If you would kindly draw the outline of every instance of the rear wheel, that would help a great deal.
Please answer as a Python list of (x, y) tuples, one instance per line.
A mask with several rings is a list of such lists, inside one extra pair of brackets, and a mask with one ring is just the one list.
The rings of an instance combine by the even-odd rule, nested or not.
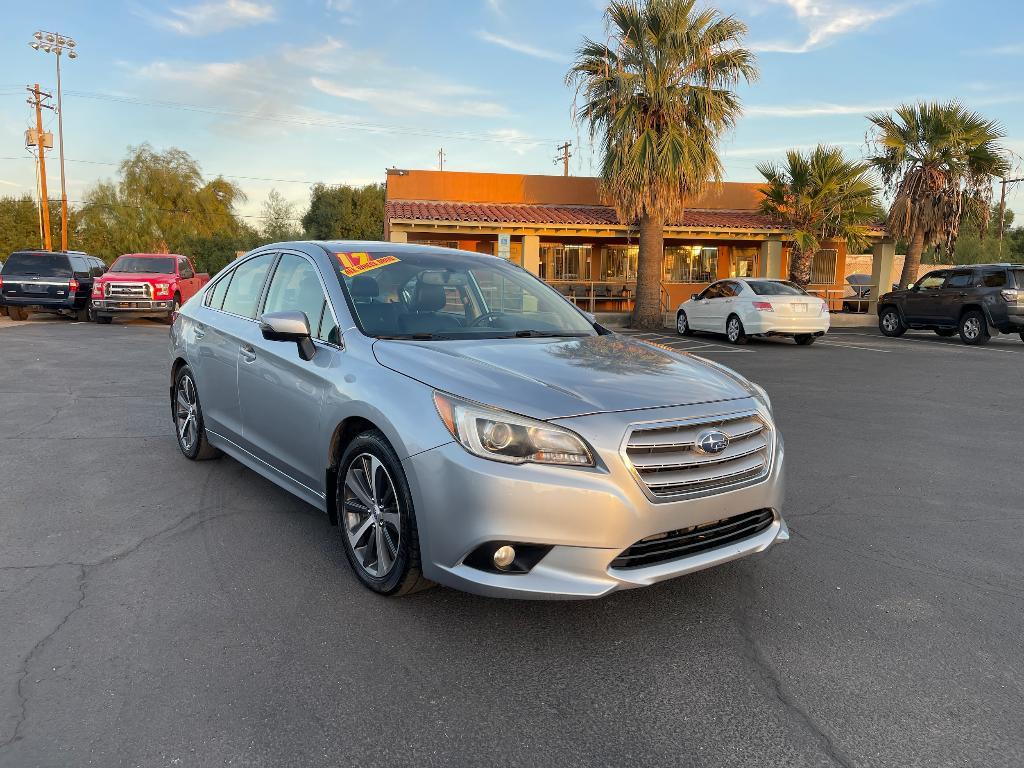
[(677, 314), (676, 330), (679, 335), (689, 336), (693, 335), (693, 331), (689, 326), (687, 317), (684, 311), (680, 310)]
[(977, 310), (970, 310), (962, 316), (959, 326), (959, 334), (963, 343), (970, 345), (983, 345), (988, 343), (991, 337), (989, 333), (986, 319), (983, 313)]
[(879, 328), (883, 335), (890, 337), (897, 337), (901, 336), (906, 332), (907, 328), (902, 319), (898, 310), (894, 307), (887, 307), (882, 313), (879, 318)]
[(430, 586), (431, 582), (422, 577), (417, 527), (410, 491), (398, 458), (391, 446), (380, 432), (373, 430), (361, 434), (353, 440), (344, 453), (339, 465), (336, 503), (345, 552), (355, 574), (366, 587), (382, 595), (399, 596)]
[(748, 338), (744, 330), (742, 323), (737, 315), (730, 315), (727, 321), (726, 330), (726, 335), (729, 342), (738, 345), (747, 343)]
[(938, 336), (945, 338), (951, 337), (957, 334), (957, 329), (936, 329), (935, 332)]
[(193, 373), (187, 365), (181, 368), (176, 377), (174, 402), (172, 407), (177, 438), (180, 450), (189, 460), (200, 461), (212, 459), (221, 455), (220, 451), (209, 444), (205, 430), (200, 403)]
[(23, 321), (27, 319), (28, 315), (27, 311), (19, 307), (12, 307), (14, 306), (8, 308), (9, 316), (12, 321)]
[(816, 337), (811, 334), (799, 334), (794, 337), (795, 341), (798, 345), (807, 346), (812, 345), (816, 341)]

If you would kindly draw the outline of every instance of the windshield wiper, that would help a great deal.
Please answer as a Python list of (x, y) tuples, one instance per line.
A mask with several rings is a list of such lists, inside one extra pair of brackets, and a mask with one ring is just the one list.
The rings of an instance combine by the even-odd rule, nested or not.
[(437, 340), (445, 337), (438, 334), (430, 333), (413, 333), (411, 334), (387, 335), (380, 335), (375, 338), (381, 340)]
[(514, 332), (514, 337), (519, 338), (540, 338), (563, 337), (581, 337), (591, 335), (584, 332), (541, 331), (537, 330), (520, 330)]

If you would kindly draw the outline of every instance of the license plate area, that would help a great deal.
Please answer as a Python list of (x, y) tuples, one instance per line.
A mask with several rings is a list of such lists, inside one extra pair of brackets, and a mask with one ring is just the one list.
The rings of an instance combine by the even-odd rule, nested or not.
[(790, 305), (794, 313), (799, 314), (806, 314), (807, 310), (807, 303), (795, 303)]

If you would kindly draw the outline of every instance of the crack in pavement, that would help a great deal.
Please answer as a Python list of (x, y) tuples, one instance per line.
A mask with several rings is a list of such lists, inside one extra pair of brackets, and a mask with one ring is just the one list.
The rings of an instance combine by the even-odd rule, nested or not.
[(735, 617), (739, 633), (744, 642), (743, 656), (756, 668), (762, 679), (785, 709), (794, 715), (820, 744), (823, 750), (832, 762), (844, 768), (853, 768), (854, 763), (835, 742), (833, 738), (785, 688), (780, 678), (771, 665), (754, 636), (753, 628), (750, 622), (750, 612), (754, 602), (753, 579), (752, 574), (757, 566), (752, 566), (740, 575), (741, 591), (748, 600), (736, 608)]
[[(36, 643), (24, 657), (15, 688), (15, 692), (18, 702), (18, 716), (11, 736), (0, 742), (0, 750), (6, 749), (21, 738), (21, 730), (27, 719), (28, 697), (24, 690), (24, 685), (33, 661), (67, 624), (71, 617), (84, 606), (88, 581), (96, 570), (132, 555), (147, 544), (162, 536), (176, 532), (180, 533), (194, 529), (214, 520), (246, 512), (246, 510), (228, 508), (224, 513), (195, 519), (217, 506), (204, 506), (183, 516), (171, 524), (143, 538), (132, 544), (94, 562), (65, 562), (31, 566), (5, 566), (3, 570), (52, 568), (62, 566), (76, 567), (80, 570), (76, 581), (79, 597), (75, 605), (65, 614), (54, 628)], [(192, 520), (192, 525), (181, 527)]]

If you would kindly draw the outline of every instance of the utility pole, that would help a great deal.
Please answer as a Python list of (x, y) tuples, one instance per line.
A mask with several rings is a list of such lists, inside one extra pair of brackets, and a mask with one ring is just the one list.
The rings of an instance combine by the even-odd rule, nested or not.
[(998, 246), (1000, 257), (1002, 252), (1005, 224), (1005, 217), (1006, 199), (1007, 185), (1024, 182), (1024, 178), (1008, 179), (1003, 178), (1000, 182), (1001, 190), (999, 216), (999, 229)]
[(75, 49), (77, 45), (75, 40), (56, 33), (40, 30), (35, 32), (33, 41), (29, 43), (33, 49), (55, 54), (56, 58), (57, 92), (57, 104), (59, 147), (61, 186), (61, 244), (63, 252), (68, 250), (68, 209), (65, 174), (63, 131), (63, 120), (61, 77), (61, 56), (67, 48), (69, 60), (77, 58), (78, 54)]
[(37, 82), (33, 88), (28, 88), (33, 97), (27, 102), (35, 107), (36, 125), (35, 142), (38, 153), (37, 157), (41, 192), (41, 211), (44, 233), (44, 249), (48, 251), (52, 250), (51, 236), (45, 162), (45, 138), (42, 121), (42, 107), (47, 106), (42, 103), (43, 98), (51, 98), (50, 94), (42, 93)]
[(444, 172), (444, 162), (446, 156), (443, 147), (441, 147), (438, 152), (439, 170)]
[(563, 175), (568, 178), (569, 174), (569, 159), (573, 156), (570, 150), (572, 146), (571, 142), (567, 141), (562, 145), (561, 145), (556, 148), (560, 153), (554, 160), (554, 164), (563, 163)]

